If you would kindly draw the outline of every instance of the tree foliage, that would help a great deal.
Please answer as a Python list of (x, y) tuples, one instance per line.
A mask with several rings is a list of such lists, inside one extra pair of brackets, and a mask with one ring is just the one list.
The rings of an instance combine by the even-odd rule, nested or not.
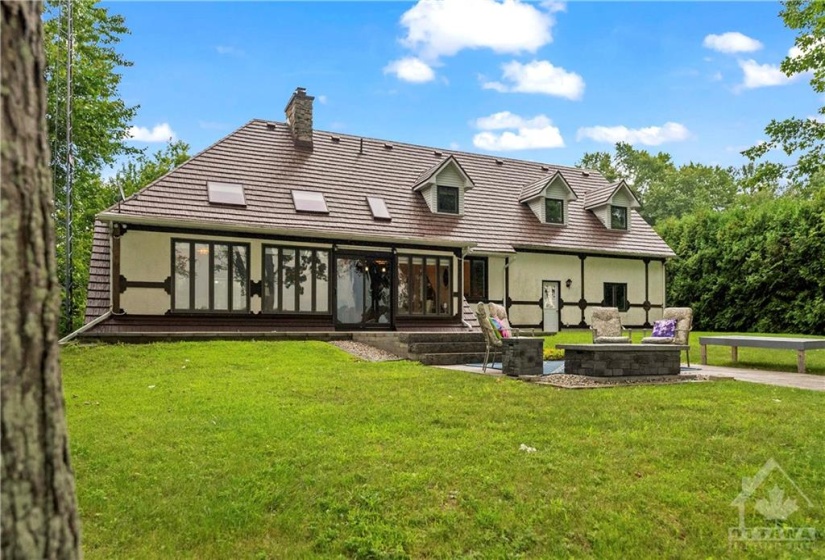
[[(72, 103), (72, 146), (66, 144), (68, 28), (64, 12), (66, 2), (52, 1), (46, 3), (44, 17), (47, 95), (47, 127), (52, 156), (51, 164), (54, 184), (58, 272), (61, 284), (65, 283), (66, 243), (66, 154), (71, 153), (73, 165), (73, 283), (74, 287), (73, 302), (75, 319), (83, 316), (93, 222), (90, 217), (102, 209), (100, 187), (100, 174), (106, 167), (114, 165), (119, 157), (137, 154), (138, 150), (126, 144), (128, 129), (138, 107), (129, 107), (120, 96), (121, 70), (133, 65), (116, 50), (122, 36), (129, 33), (123, 17), (112, 13), (92, 0), (72, 0), (73, 62), (71, 95)], [(71, 329), (68, 317), (62, 316), (60, 331), (64, 334)]]
[(624, 178), (642, 203), (641, 214), (652, 225), (669, 217), (678, 217), (701, 210), (721, 210), (729, 207), (735, 200), (738, 190), (734, 169), (692, 163), (677, 167), (668, 153), (660, 152), (655, 155), (626, 143), (617, 143), (613, 154), (606, 152), (586, 153), (576, 165), (580, 167), (599, 170), (609, 182)]
[(667, 265), (668, 304), (694, 307), (696, 329), (706, 330), (748, 332), (785, 332), (819, 334), (825, 333), (825, 193), (821, 192), (809, 200), (786, 196), (735, 207), (723, 212), (701, 212), (666, 221), (656, 229), (679, 256)]
[[(742, 152), (753, 161), (759, 160), (775, 149), (779, 149), (792, 158), (792, 163), (780, 164), (773, 162), (761, 162), (753, 181), (771, 181), (783, 178), (788, 180), (792, 191), (799, 191), (806, 196), (825, 187), (825, 108), (824, 104), (819, 110), (816, 118), (796, 115), (780, 120), (773, 120), (765, 127), (768, 140)], [(825, 3), (821, 0), (787, 0), (780, 15), (788, 28), (799, 31), (794, 48), (780, 65), (782, 70), (788, 77), (810, 72), (810, 83), (814, 91), (821, 94), (825, 92)]]

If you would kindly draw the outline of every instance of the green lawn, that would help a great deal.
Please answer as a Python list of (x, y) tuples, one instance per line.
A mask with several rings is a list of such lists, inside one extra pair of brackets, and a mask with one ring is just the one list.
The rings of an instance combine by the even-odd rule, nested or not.
[[(797, 372), (797, 355), (795, 350), (776, 350), (756, 348), (738, 348), (738, 362), (731, 361), (731, 347), (717, 346), (708, 346), (708, 364), (729, 367), (737, 367), (764, 370)], [(556, 344), (585, 343), (593, 342), (590, 330), (572, 329), (574, 330), (564, 330), (557, 334), (545, 337), (545, 349), (554, 348)], [(701, 357), (699, 341), (700, 336), (716, 336), (729, 335), (752, 336), (796, 337), (807, 335), (768, 334), (705, 332), (695, 332), (690, 333), (690, 353), (691, 365), (700, 364)], [(825, 375), (825, 349), (806, 351), (806, 373)], [(632, 329), (633, 344), (640, 343), (643, 334), (641, 329)], [(686, 355), (682, 352), (682, 361)]]
[[(427, 367), (411, 362), (363, 363), (327, 344), (314, 342), (212, 342), (121, 346), (69, 347), (62, 354), (72, 457), (83, 524), (83, 542), (86, 558), (514, 558), (586, 557), (599, 558), (715, 558), (788, 555), (825, 558), (825, 459), (825, 410), (822, 393), (727, 381), (706, 383), (569, 391), (517, 381)], [(737, 510), (730, 505), (741, 489), (742, 477), (753, 476), (770, 457), (776, 460), (815, 504), (791, 514), (789, 525), (817, 528), (820, 541), (811, 549), (766, 548), (728, 549), (727, 530), (737, 524)], [(770, 478), (801, 503), (785, 480)], [(760, 517), (750, 509), (748, 523), (759, 526)], [(537, 448), (535, 454), (519, 450), (520, 443)]]

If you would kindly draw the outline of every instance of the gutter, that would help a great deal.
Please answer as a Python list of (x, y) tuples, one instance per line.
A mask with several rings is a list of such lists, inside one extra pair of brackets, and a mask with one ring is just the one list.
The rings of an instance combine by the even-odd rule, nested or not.
[(365, 234), (354, 234), (347, 232), (318, 230), (298, 227), (286, 228), (278, 228), (221, 223), (195, 220), (186, 220), (119, 214), (115, 212), (104, 212), (97, 215), (96, 219), (107, 222), (177, 228), (181, 229), (194, 228), (205, 229), (228, 234), (243, 232), (247, 233), (280, 236), (302, 236), (341, 242), (342, 235), (346, 235), (347, 239), (365, 242), (392, 244), (405, 243), (416, 246), (430, 247), (434, 246), (452, 248), (460, 248), (475, 247), (477, 243), (464, 240), (448, 241), (436, 238), (413, 238), (397, 236), (377, 236)]
[(79, 335), (89, 330), (93, 327), (107, 319), (112, 315), (112, 309), (108, 310), (102, 315), (91, 321), (58, 341), (58, 345), (64, 345), (71, 341)]

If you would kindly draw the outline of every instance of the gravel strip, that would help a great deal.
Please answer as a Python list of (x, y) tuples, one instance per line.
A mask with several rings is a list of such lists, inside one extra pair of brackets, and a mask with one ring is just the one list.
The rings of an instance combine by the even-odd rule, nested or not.
[(362, 359), (373, 362), (392, 361), (401, 360), (402, 358), (396, 355), (363, 343), (350, 341), (330, 341), (331, 344), (345, 351)]
[(653, 384), (668, 384), (703, 381), (711, 381), (711, 376), (696, 374), (682, 374), (670, 376), (643, 376), (621, 377), (596, 377), (566, 374), (554, 374), (541, 376), (521, 376), (520, 379), (530, 382), (565, 388), (589, 388), (612, 387), (626, 385)]

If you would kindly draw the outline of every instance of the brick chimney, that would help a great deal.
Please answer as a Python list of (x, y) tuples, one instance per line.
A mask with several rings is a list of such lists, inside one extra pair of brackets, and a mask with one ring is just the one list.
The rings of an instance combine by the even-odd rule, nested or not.
[(302, 87), (298, 87), (291, 97), (285, 109), (286, 117), (289, 124), (293, 139), (296, 146), (312, 148), (313, 144), (312, 136), (313, 132), (313, 112), (312, 105), (314, 97), (306, 95), (306, 89)]

